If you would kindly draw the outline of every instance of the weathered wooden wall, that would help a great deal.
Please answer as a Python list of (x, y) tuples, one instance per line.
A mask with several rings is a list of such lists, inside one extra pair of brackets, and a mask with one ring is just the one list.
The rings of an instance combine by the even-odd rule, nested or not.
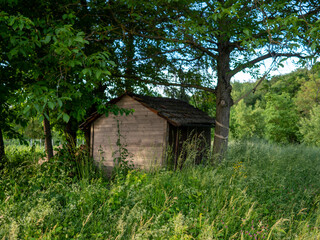
[(117, 104), (119, 107), (129, 109), (134, 109), (134, 113), (127, 116), (115, 116), (111, 114), (107, 117), (103, 115), (92, 123), (91, 128), (91, 147), (92, 155), (96, 163), (101, 165), (106, 168), (107, 171), (111, 170), (114, 165), (114, 160), (115, 156), (111, 156), (117, 149), (116, 143), (118, 139), (118, 130), (117, 126), (119, 121), (120, 133), (123, 137), (119, 138), (122, 144), (132, 155), (133, 164), (137, 167), (146, 168), (163, 164), (166, 145), (167, 121), (128, 96), (124, 96)]

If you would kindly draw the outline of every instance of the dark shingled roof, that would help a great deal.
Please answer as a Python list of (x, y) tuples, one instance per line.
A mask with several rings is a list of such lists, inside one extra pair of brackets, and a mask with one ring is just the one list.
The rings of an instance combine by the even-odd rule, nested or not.
[[(170, 98), (154, 97), (139, 95), (131, 93), (126, 93), (118, 98), (117, 98), (110, 101), (109, 104), (114, 104), (119, 101), (122, 97), (127, 95), (131, 97), (160, 116), (164, 118), (169, 122), (175, 126), (214, 126), (215, 119), (209, 116), (204, 112), (196, 108), (184, 101)], [(80, 125), (80, 128), (85, 128), (91, 124), (95, 120), (102, 115), (96, 112), (89, 117), (85, 122)]]

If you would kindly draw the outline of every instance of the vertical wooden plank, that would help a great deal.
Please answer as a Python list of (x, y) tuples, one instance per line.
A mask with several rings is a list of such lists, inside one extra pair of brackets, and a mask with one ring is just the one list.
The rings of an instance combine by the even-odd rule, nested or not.
[(104, 165), (109, 166), (113, 166), (113, 161), (112, 152), (116, 150), (117, 131), (117, 120), (121, 121), (120, 128), (121, 134), (125, 137), (128, 144), (126, 148), (134, 154), (133, 160), (136, 165), (148, 167), (155, 164), (159, 165), (163, 165), (164, 161), (168, 134), (167, 133), (167, 129), (168, 125), (166, 120), (154, 113), (137, 101), (128, 96), (124, 96), (117, 104), (120, 108), (133, 108), (137, 111), (132, 115), (126, 116), (115, 116), (110, 113), (109, 117), (102, 116), (95, 121), (92, 133), (94, 138), (93, 146), (94, 144), (93, 154), (95, 161), (98, 161), (99, 154), (97, 152), (100, 145), (105, 153), (101, 156), (104, 157)]

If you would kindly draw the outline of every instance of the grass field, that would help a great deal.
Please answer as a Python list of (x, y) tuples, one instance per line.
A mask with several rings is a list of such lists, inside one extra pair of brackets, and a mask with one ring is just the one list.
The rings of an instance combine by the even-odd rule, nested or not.
[(203, 165), (188, 167), (176, 172), (164, 170), (147, 173), (140, 171), (130, 171), (127, 176), (118, 176), (112, 181), (103, 178), (99, 172), (95, 171), (87, 161), (76, 164), (65, 154), (52, 161), (39, 165), (38, 160), (41, 154), (35, 150), (11, 147), (7, 150), (9, 162), (2, 171), (0, 177), (0, 239), (320, 239), (320, 149), (296, 145), (278, 146), (259, 141), (231, 143), (227, 158), (221, 164), (214, 166)]

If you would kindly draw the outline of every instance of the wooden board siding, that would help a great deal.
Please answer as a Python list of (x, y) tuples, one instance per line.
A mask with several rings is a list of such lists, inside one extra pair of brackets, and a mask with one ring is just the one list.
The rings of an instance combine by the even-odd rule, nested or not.
[(117, 104), (120, 108), (134, 109), (134, 113), (127, 116), (116, 116), (111, 114), (107, 117), (103, 115), (99, 118), (95, 120), (91, 127), (91, 134), (92, 140), (91, 144), (92, 155), (96, 163), (99, 165), (105, 166), (109, 171), (114, 165), (114, 160), (115, 156), (112, 156), (117, 149), (116, 143), (118, 139), (118, 123), (119, 121), (120, 133), (123, 137), (120, 137), (121, 144), (126, 147), (132, 157), (130, 158), (136, 167), (145, 168), (161, 165), (163, 164), (166, 141), (167, 121), (151, 111), (140, 103), (128, 96), (124, 96)]

